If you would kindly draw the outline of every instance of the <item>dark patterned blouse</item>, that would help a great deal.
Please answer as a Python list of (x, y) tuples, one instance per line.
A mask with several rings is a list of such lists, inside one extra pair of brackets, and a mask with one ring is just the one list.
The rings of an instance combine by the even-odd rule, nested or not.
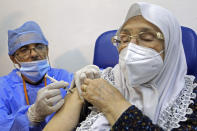
[[(163, 129), (157, 125), (152, 124), (152, 122), (147, 116), (143, 115), (143, 113), (137, 108), (133, 105), (127, 109), (120, 117), (113, 126), (111, 130), (114, 131), (163, 131)], [(183, 122), (179, 122), (180, 127), (179, 128), (175, 128), (171, 131), (197, 131), (197, 96), (194, 101), (194, 99), (193, 98), (194, 103), (190, 104), (190, 106), (189, 106), (193, 111), (193, 113), (189, 115), (186, 115), (187, 119), (187, 121)], [(197, 87), (195, 88), (194, 89), (194, 93), (196, 93), (197, 95)]]

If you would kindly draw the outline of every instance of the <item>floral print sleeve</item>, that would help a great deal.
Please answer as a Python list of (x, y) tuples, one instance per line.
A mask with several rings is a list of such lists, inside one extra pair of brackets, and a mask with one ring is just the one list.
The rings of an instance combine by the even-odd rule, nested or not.
[(113, 125), (112, 130), (113, 131), (158, 131), (162, 130), (159, 126), (155, 125), (153, 125), (150, 119), (144, 115), (143, 114), (142, 112), (133, 105), (127, 109), (121, 116), (115, 124)]
[[(114, 131), (163, 131), (163, 129), (157, 125), (154, 125), (150, 119), (146, 116), (137, 108), (133, 105), (127, 109), (120, 117), (113, 126), (111, 130)], [(189, 115), (186, 115), (187, 119), (187, 121), (183, 122), (179, 122), (180, 126), (181, 127), (172, 129), (172, 131), (197, 131), (197, 96), (194, 100), (193, 98), (194, 103), (190, 104), (190, 106), (189, 106), (193, 111), (193, 113)], [(197, 87), (195, 88), (194, 89), (194, 93), (196, 93), (197, 95)]]

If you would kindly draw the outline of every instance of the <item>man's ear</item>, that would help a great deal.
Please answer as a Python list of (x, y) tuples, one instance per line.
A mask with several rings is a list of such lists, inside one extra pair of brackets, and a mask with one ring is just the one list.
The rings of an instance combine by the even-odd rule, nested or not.
[(14, 56), (13, 55), (9, 55), (9, 56), (11, 60), (14, 64), (19, 64), (16, 60)]

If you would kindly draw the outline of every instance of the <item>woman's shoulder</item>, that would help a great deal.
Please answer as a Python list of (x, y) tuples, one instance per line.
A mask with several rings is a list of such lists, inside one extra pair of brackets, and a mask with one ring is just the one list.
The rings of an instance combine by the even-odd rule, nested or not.
[(195, 109), (196, 99), (196, 92), (195, 94), (197, 84), (195, 83), (194, 82), (195, 77), (190, 75), (187, 75), (184, 77), (185, 81), (185, 85), (184, 87), (176, 98), (176, 99), (171, 102), (160, 114), (158, 122), (159, 126), (166, 130), (169, 129), (178, 128), (183, 125), (181, 124), (183, 123), (187, 123), (189, 118), (194, 115), (196, 115)]

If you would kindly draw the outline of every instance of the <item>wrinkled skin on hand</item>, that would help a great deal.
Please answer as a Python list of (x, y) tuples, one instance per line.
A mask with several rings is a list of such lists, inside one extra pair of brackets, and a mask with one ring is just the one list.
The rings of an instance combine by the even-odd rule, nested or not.
[(84, 98), (85, 99), (92, 104), (98, 109), (102, 112), (103, 112), (109, 121), (112, 126), (114, 123), (120, 116), (131, 104), (127, 101), (125, 99), (119, 91), (119, 90), (114, 87), (105, 80), (101, 78), (98, 79), (94, 79), (94, 80), (89, 79), (85, 79), (84, 82), (84, 83), (81, 88), (82, 92), (82, 95)]

